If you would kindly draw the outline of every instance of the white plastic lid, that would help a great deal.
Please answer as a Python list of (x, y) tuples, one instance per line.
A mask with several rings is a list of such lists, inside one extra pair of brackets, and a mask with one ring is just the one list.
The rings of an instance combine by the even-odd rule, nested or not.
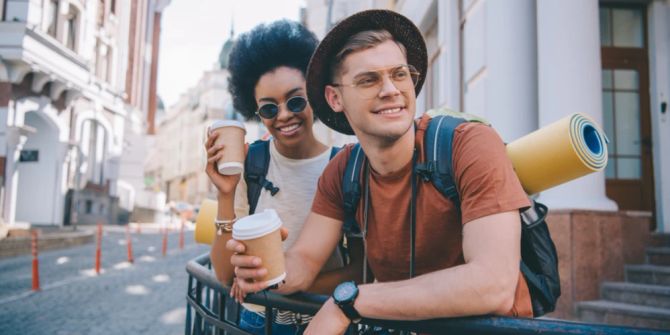
[(215, 129), (225, 127), (232, 126), (240, 128), (246, 131), (244, 124), (242, 122), (233, 120), (215, 120), (209, 127), (209, 131), (211, 131)]
[(266, 209), (261, 213), (257, 213), (243, 218), (237, 221), (233, 226), (233, 238), (237, 240), (248, 240), (258, 238), (275, 231), (281, 227), (282, 223), (277, 213), (274, 209)]
[(228, 163), (219, 164), (217, 163), (218, 172), (223, 175), (234, 175), (241, 174), (244, 170), (244, 166), (242, 163), (238, 162), (226, 162)]

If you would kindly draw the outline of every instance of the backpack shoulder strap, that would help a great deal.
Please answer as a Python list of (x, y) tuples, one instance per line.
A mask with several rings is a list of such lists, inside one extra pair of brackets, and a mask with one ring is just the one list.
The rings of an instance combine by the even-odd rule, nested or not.
[(333, 146), (331, 150), (331, 152), (329, 160), (332, 160), (335, 156), (342, 148), (343, 147), (339, 147)]
[(365, 155), (359, 143), (354, 145), (348, 160), (345, 171), (342, 178), (342, 185), (344, 208), (344, 215), (343, 230), (346, 235), (359, 235), (361, 232), (355, 217), (361, 194), (360, 174), (365, 159)]
[(432, 117), (425, 134), (424, 141), (425, 161), (416, 165), (415, 169), (418, 175), (422, 177), (424, 181), (431, 181), (441, 194), (453, 201), (458, 206), (460, 206), (458, 191), (456, 187), (453, 175), (452, 158), (452, 149), (454, 132), (457, 127), (468, 120), (450, 115), (437, 115)]
[(249, 214), (253, 214), (255, 211), (261, 191), (264, 188), (270, 191), (273, 197), (280, 189), (276, 187), (266, 179), (270, 160), (269, 145), (269, 141), (258, 140), (249, 145), (247, 156), (245, 160), (245, 167), (244, 176), (247, 187), (247, 197), (249, 205)]

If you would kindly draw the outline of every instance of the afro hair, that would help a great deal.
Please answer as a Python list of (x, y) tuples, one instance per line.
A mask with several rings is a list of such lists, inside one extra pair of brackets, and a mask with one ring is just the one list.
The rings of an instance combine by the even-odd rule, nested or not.
[(256, 119), (257, 104), (255, 97), (255, 87), (262, 75), (283, 66), (300, 70), (305, 77), (310, 59), (318, 44), (318, 40), (315, 35), (299, 23), (286, 20), (281, 20), (266, 24), (258, 25), (252, 30), (239, 36), (229, 56), (228, 69), (230, 73), (228, 89), (233, 99), (233, 107), (247, 119)]

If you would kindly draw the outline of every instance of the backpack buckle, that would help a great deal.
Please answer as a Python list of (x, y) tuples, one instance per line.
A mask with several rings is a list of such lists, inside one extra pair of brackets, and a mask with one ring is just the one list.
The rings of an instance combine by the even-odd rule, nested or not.
[(272, 197), (273, 196), (279, 191), (279, 188), (274, 186), (273, 183), (265, 179), (263, 183), (263, 188), (269, 191), (270, 191)]
[(435, 169), (435, 161), (428, 161), (430, 162), (416, 164), (415, 171), (416, 174), (425, 182), (431, 181), (430, 180), (432, 175)]

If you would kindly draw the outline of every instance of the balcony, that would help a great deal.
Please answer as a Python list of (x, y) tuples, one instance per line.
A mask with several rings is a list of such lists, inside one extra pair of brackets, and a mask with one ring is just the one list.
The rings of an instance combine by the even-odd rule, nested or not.
[(4, 61), (23, 68), (24, 71), (39, 72), (59, 80), (81, 90), (88, 85), (89, 77), (89, 66), (81, 57), (51, 36), (28, 26), (25, 22), (1, 22), (0, 27), (0, 40), (5, 41), (0, 47), (0, 56)]
[(80, 55), (69, 49), (62, 43), (50, 35), (24, 22), (6, 22), (0, 22), (0, 42), (0, 59), (7, 69), (8, 78), (3, 78), (2, 81), (9, 81), (15, 84), (21, 83), (27, 74), (33, 73), (34, 77), (31, 83), (31, 89), (37, 93), (41, 92), (47, 84), (51, 83), (48, 94), (52, 100), (57, 100), (65, 93), (66, 105), (76, 97), (85, 96), (93, 100), (101, 101), (106, 108), (117, 113), (126, 114), (121, 96), (122, 92), (116, 92), (108, 85), (100, 82), (93, 76), (89, 62)]

